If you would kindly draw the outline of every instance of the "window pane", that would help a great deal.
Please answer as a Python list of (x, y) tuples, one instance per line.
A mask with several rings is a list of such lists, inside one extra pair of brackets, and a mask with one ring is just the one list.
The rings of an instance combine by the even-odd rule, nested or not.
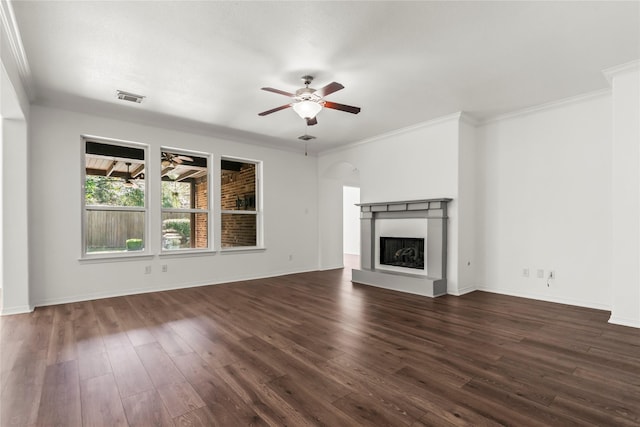
[(192, 208), (192, 184), (189, 182), (162, 181), (162, 208), (177, 208), (188, 209)]
[(85, 182), (85, 204), (88, 206), (108, 206), (131, 207), (144, 207), (144, 181), (140, 180), (133, 180), (126, 182), (121, 178), (101, 176), (93, 176), (87, 175)]
[(221, 243), (222, 247), (232, 247), (257, 246), (257, 225), (257, 215), (251, 214), (239, 214), (223, 213), (221, 216), (222, 225)]
[(208, 209), (207, 187), (208, 175), (208, 159), (203, 157), (172, 152), (163, 150), (161, 154), (162, 202), (162, 208), (185, 209)]
[(85, 141), (85, 206), (137, 207), (144, 207), (145, 199), (145, 153), (144, 149), (129, 146), (92, 141)]
[(163, 212), (162, 217), (162, 246), (164, 250), (170, 250), (194, 248), (203, 249), (208, 247), (208, 213), (187, 213)]
[(226, 160), (222, 160), (221, 165), (221, 210), (241, 210), (256, 211), (256, 164)]
[(142, 251), (144, 248), (144, 222), (145, 216), (144, 212), (118, 211), (92, 211), (86, 211), (87, 218), (86, 225), (86, 247), (87, 253), (111, 252), (116, 251)]
[[(161, 149), (160, 163), (161, 169), (162, 211), (162, 249), (165, 251), (185, 249), (205, 249), (209, 247), (208, 236), (209, 205), (208, 192), (208, 158), (185, 152), (180, 153), (165, 149)], [(202, 213), (196, 213), (192, 211), (201, 209)], [(191, 212), (181, 212), (181, 210), (191, 210)]]

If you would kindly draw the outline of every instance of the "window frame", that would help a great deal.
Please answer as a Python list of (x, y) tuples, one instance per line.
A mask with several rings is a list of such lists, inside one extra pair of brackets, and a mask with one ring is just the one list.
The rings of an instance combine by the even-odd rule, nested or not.
[[(80, 187), (81, 207), (81, 251), (80, 260), (120, 259), (136, 257), (147, 257), (151, 256), (150, 239), (149, 185), (149, 144), (90, 135), (81, 135), (80, 142), (81, 140), (81, 183)], [(86, 170), (87, 155), (86, 151), (88, 142), (124, 147), (142, 150), (144, 154), (144, 199), (144, 204), (142, 207), (130, 206), (98, 206), (94, 207), (86, 205), (86, 181), (87, 177)], [(87, 252), (87, 237), (88, 227), (87, 220), (89, 211), (134, 212), (142, 212), (144, 216), (143, 237), (144, 246), (142, 250), (133, 252), (123, 251), (113, 251)], [(121, 158), (122, 161), (126, 161), (126, 158)]]
[[(165, 152), (169, 152), (173, 154), (205, 158), (207, 161), (207, 171), (206, 175), (207, 181), (207, 206), (206, 210), (198, 208), (164, 208), (162, 205), (162, 165), (160, 165), (158, 177), (160, 184), (160, 193), (159, 212), (160, 222), (159, 226), (160, 254), (161, 256), (204, 253), (207, 252), (213, 252), (213, 238), (212, 215), (213, 209), (212, 198), (213, 190), (212, 185), (213, 155), (210, 153), (165, 146), (161, 146), (159, 153)], [(162, 240), (162, 231), (163, 215), (165, 212), (182, 213), (206, 214), (207, 222), (207, 247), (203, 248), (197, 248), (191, 247), (187, 248), (165, 249)]]
[(263, 190), (262, 185), (263, 161), (239, 157), (223, 155), (219, 159), (218, 165), (219, 169), (219, 173), (217, 185), (222, 189), (222, 162), (227, 161), (254, 164), (256, 168), (255, 173), (255, 210), (224, 210), (221, 205), (222, 199), (221, 190), (218, 194), (217, 199), (218, 206), (220, 207), (218, 213), (219, 235), (222, 236), (222, 215), (226, 214), (243, 215), (254, 215), (256, 219), (256, 245), (252, 246), (239, 246), (223, 247), (220, 238), (219, 245), (221, 252), (250, 251), (264, 249), (263, 228)]

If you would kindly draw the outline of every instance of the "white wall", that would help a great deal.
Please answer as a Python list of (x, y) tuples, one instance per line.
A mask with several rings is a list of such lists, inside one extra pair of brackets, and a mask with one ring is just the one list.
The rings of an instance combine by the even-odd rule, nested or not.
[(2, 198), (2, 221), (0, 225), (2, 229), (2, 305), (0, 309), (1, 314), (11, 314), (31, 311), (29, 281), (29, 250), (28, 241), (29, 233), (28, 220), (29, 216), (28, 195), (28, 152), (29, 148), (28, 139), (29, 104), (13, 58), (6, 50), (7, 37), (3, 27), (0, 36), (2, 46), (0, 72), (0, 116), (2, 117), (1, 170), (2, 176), (0, 193)]
[[(3, 220), (4, 203), (3, 196), (4, 192), (3, 190), (4, 180), (3, 153), (4, 149), (3, 122), (2, 112), (0, 108), (0, 293), (3, 286), (4, 263), (4, 259)], [(0, 304), (0, 313), (2, 309)]]
[(343, 252), (347, 254), (358, 255), (360, 254), (360, 222), (359, 218), (360, 214), (360, 208), (354, 204), (360, 203), (360, 189), (356, 187), (343, 186)]
[(341, 228), (334, 227), (330, 218), (337, 212), (339, 216), (342, 211), (340, 194), (342, 190), (340, 182), (329, 172), (339, 165), (352, 165), (358, 169), (362, 203), (423, 199), (449, 197), (454, 199), (449, 209), (448, 284), (450, 292), (457, 293), (458, 259), (457, 208), (458, 186), (458, 132), (459, 114), (448, 117), (388, 135), (384, 135), (376, 139), (320, 155), (318, 159), (319, 187), (320, 205), (322, 209), (320, 228), (321, 267), (331, 269), (336, 253), (341, 255)]
[(455, 294), (459, 295), (470, 292), (476, 289), (477, 278), (476, 239), (476, 202), (476, 171), (477, 167), (476, 128), (463, 117), (460, 122), (459, 137), (458, 166), (458, 215), (459, 219), (458, 226), (458, 250), (459, 254), (458, 271), (458, 288)]
[[(214, 138), (55, 109), (36, 106), (31, 111), (30, 199), (32, 215), (30, 226), (32, 301), (37, 305), (195, 285), (216, 283), (318, 269), (317, 184), (316, 159), (301, 154), (221, 140)], [(157, 177), (160, 171), (152, 159), (160, 157), (160, 145), (213, 153), (217, 160), (221, 155), (263, 160), (264, 220), (265, 251), (197, 256), (154, 257), (146, 260), (115, 261), (96, 263), (79, 260), (81, 249), (81, 169), (82, 147), (80, 137), (85, 134), (149, 144), (150, 204), (158, 203), (160, 187)], [(152, 209), (150, 217), (151, 227), (150, 245), (153, 253), (159, 253), (161, 235), (152, 231), (161, 229), (158, 209)], [(144, 274), (145, 265), (152, 265), (152, 274)], [(168, 264), (168, 273), (161, 273), (161, 264)], [(218, 178), (214, 174), (214, 185), (219, 185)]]
[[(478, 215), (476, 220), (479, 289), (495, 292), (604, 309), (611, 307), (611, 227), (612, 213), (610, 204), (611, 184), (611, 97), (607, 94), (598, 94), (542, 110), (499, 120), (480, 127), (477, 134), (477, 199)], [(557, 277), (547, 288), (546, 279), (536, 279), (537, 269), (543, 269), (545, 276), (553, 269)], [(522, 276), (523, 267), (531, 270), (528, 278)]]
[(612, 312), (610, 322), (630, 326), (640, 327), (640, 62), (636, 61), (634, 65), (622, 69), (612, 76), (613, 138), (612, 146), (613, 160), (611, 191), (613, 237), (611, 279), (613, 286)]
[(30, 166), (28, 162), (28, 137), (27, 124), (25, 120), (3, 118), (2, 133), (2, 146), (3, 150), (2, 159), (3, 186), (2, 190), (3, 204), (2, 226), (3, 230), (3, 287), (2, 314), (18, 313), (31, 311), (30, 296), (29, 267), (30, 262), (28, 241), (29, 235), (28, 179), (27, 172)]

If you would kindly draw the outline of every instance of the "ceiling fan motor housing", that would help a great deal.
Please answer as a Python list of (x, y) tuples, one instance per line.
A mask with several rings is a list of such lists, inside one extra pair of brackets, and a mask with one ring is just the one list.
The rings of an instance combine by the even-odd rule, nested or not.
[(308, 101), (319, 102), (322, 98), (315, 94), (316, 90), (308, 87), (298, 89), (295, 94), (296, 99), (300, 101)]

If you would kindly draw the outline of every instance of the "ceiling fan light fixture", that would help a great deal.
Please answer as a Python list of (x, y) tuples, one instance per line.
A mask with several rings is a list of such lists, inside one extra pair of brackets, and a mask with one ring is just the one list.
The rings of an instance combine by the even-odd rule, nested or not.
[(322, 109), (322, 105), (317, 102), (308, 100), (304, 100), (293, 104), (292, 107), (299, 116), (304, 119), (311, 119), (315, 117)]

